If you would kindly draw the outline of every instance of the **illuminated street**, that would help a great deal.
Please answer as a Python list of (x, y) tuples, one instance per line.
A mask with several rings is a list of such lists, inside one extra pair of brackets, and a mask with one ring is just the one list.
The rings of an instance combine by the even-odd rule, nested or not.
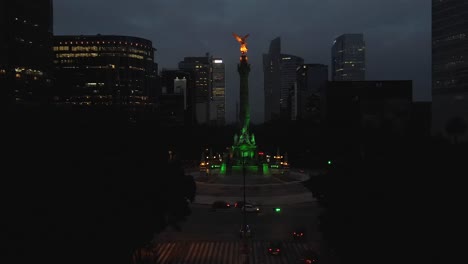
[[(253, 234), (251, 241), (255, 252), (254, 255), (267, 263), (291, 263), (298, 255), (303, 247), (318, 249), (318, 245), (320, 238), (317, 229), (317, 219), (320, 209), (313, 203), (303, 203), (305, 204), (290, 205), (283, 207), (279, 207), (282, 211), (276, 212), (274, 206), (261, 207), (261, 213), (251, 213), (247, 215), (247, 222), (251, 227)], [(159, 244), (158, 248), (162, 248), (166, 251), (168, 246), (176, 247), (170, 243), (179, 242), (176, 246), (180, 247), (183, 245), (188, 249), (192, 246), (197, 245), (222, 245), (227, 246), (221, 250), (233, 250), (234, 257), (242, 254), (237, 248), (237, 244), (241, 242), (239, 231), (242, 221), (242, 215), (240, 209), (234, 208), (220, 210), (213, 212), (210, 205), (194, 205), (192, 207), (192, 213), (187, 222), (183, 224), (181, 232), (169, 230), (164, 232), (156, 237), (155, 242)], [(266, 254), (268, 241), (282, 241), (289, 246), (284, 248), (284, 255), (279, 258), (274, 258)], [(213, 260), (213, 254), (207, 248), (206, 251), (199, 251), (197, 257), (190, 258), (195, 262), (179, 262), (182, 263), (208, 263)], [(297, 227), (305, 227), (306, 235), (306, 239), (298, 243), (292, 239), (292, 234)], [(274, 260), (282, 259), (283, 262), (267, 262), (271, 257)], [(171, 256), (179, 256), (178, 254), (165, 252)], [(236, 262), (217, 262), (215, 261), (211, 263), (238, 263)], [(198, 262), (201, 258), (205, 261)], [(262, 262), (250, 262), (253, 263), (262, 263)]]

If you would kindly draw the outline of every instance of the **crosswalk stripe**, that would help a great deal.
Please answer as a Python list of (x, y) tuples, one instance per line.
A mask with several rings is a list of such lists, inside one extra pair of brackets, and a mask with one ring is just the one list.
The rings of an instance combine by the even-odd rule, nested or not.
[(208, 260), (207, 251), (209, 245), (208, 242), (203, 242), (200, 249), (200, 253), (198, 258), (196, 262), (195, 263), (201, 264), (206, 262)]
[(222, 242), (218, 242), (220, 241), (214, 243), (213, 253), (213, 257), (211, 261), (212, 264), (222, 263), (220, 261), (221, 252), (221, 248)]
[(184, 263), (192, 263), (191, 261), (193, 260), (193, 256), (195, 253), (196, 248), (198, 247), (198, 243), (193, 243), (193, 241), (190, 245), (190, 247), (188, 251), (188, 254), (186, 254), (184, 259)]
[(229, 255), (229, 245), (228, 243), (224, 243), (222, 258), (222, 262), (220, 263), (228, 263)]
[(185, 263), (184, 260), (184, 258), (187, 253), (188, 248), (189, 248), (191, 243), (189, 242), (182, 242), (175, 253), (173, 254), (174, 256), (173, 261), (168, 263), (173, 263), (177, 264), (177, 263), (181, 264)]
[[(141, 249), (141, 256), (144, 258), (150, 258), (154, 251), (156, 264), (175, 264), (179, 263), (188, 264), (238, 264), (243, 260), (242, 249), (244, 241), (238, 240), (236, 241), (191, 241), (163, 242), (155, 244), (152, 249)], [(289, 240), (287, 241), (282, 241), (282, 247), (281, 252), (278, 256), (273, 256), (268, 253), (268, 248), (271, 241), (248, 240), (249, 248), (249, 262), (257, 264), (295, 263), (303, 254), (303, 252), (312, 248), (307, 244), (300, 241)]]
[(158, 255), (158, 260), (157, 258), (158, 263), (164, 263), (166, 258), (168, 258), (171, 251), (173, 247), (177, 243), (166, 243), (164, 244), (158, 244), (155, 248)]

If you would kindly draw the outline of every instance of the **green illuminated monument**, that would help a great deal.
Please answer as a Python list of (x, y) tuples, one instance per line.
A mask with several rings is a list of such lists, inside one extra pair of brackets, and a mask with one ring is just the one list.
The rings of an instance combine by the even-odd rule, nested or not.
[(203, 152), (200, 162), (200, 172), (206, 175), (235, 176), (233, 177), (222, 177), (217, 179), (223, 182), (236, 182), (240, 175), (243, 175), (243, 167), (247, 171), (250, 182), (264, 182), (272, 179), (270, 176), (282, 174), (288, 170), (289, 166), (287, 159), (287, 154), (281, 156), (278, 149), (277, 155), (270, 155), (262, 151), (258, 151), (254, 134), (250, 132), (249, 82), (250, 64), (248, 63), (247, 50), (248, 52), (246, 40), (249, 34), (242, 37), (233, 33), (233, 35), (239, 43), (241, 52), (240, 61), (237, 67), (240, 79), (240, 108), (238, 120), (240, 121), (239, 128), (239, 133), (234, 135), (233, 144), (227, 151), (222, 154), (213, 155), (213, 153), (207, 149)]
[(250, 35), (248, 34), (243, 37), (238, 36), (237, 34), (233, 33), (233, 35), (239, 43), (241, 53), (240, 62), (238, 65), (238, 70), (240, 78), (240, 108), (239, 117), (241, 128), (240, 135), (234, 135), (234, 140), (230, 155), (232, 160), (232, 165), (239, 165), (243, 164), (252, 165), (257, 165), (256, 158), (256, 152), (257, 148), (254, 135), (250, 133), (249, 129), (250, 119), (249, 94), (248, 79), (250, 71), (250, 65), (248, 63), (246, 38)]

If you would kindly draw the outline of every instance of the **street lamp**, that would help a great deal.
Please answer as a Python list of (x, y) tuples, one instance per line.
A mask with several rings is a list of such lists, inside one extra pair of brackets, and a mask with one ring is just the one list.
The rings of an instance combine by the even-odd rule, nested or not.
[(247, 227), (246, 218), (246, 207), (245, 209), (246, 201), (246, 186), (245, 181), (246, 175), (245, 158), (245, 157), (242, 153), (242, 161), (243, 165), (242, 169), (243, 171), (243, 205), (243, 224), (244, 232), (246, 232), (246, 225)]

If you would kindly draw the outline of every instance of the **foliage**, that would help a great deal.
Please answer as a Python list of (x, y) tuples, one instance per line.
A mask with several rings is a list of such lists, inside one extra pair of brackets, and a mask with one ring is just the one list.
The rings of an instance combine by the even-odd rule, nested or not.
[(134, 250), (150, 242), (154, 233), (160, 232), (169, 225), (176, 227), (190, 215), (187, 199), (194, 201), (195, 185), (192, 177), (185, 174), (179, 163), (167, 161), (167, 146), (164, 140), (152, 135), (143, 128), (129, 124), (124, 113), (84, 112), (71, 112), (52, 109), (34, 108), (13, 112), (7, 126), (9, 130), (4, 135), (8, 141), (4, 149), (7, 159), (5, 171), (10, 171), (3, 184), (6, 188), (4, 192), (6, 228), (10, 249), (5, 257), (15, 259), (20, 264), (29, 260), (53, 262), (108, 263), (129, 263)]

